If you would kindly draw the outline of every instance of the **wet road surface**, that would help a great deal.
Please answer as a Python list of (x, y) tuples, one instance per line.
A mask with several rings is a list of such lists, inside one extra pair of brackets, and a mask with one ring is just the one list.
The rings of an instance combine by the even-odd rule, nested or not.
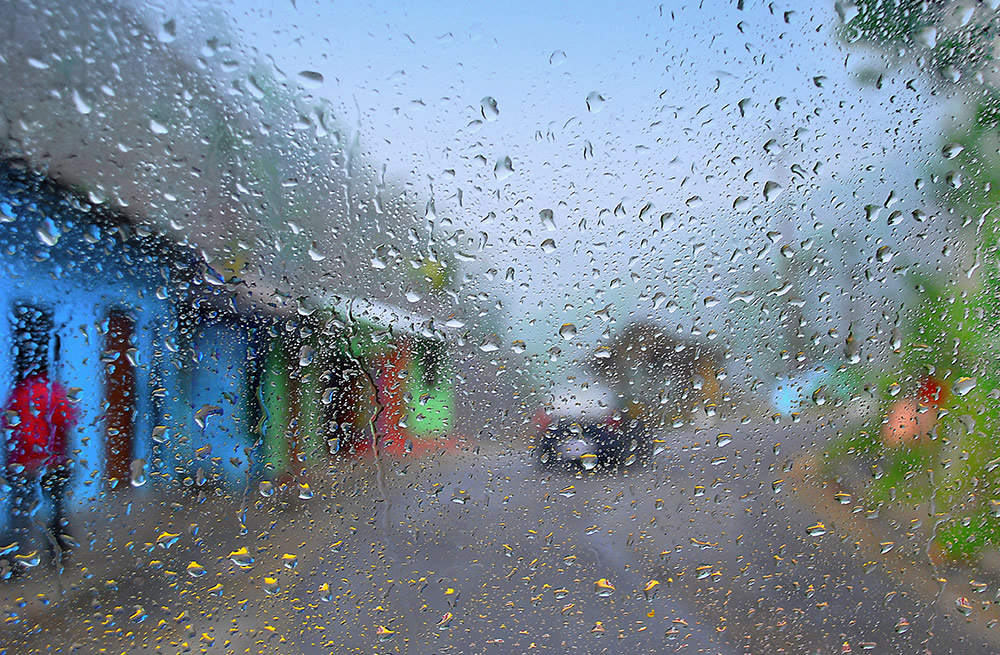
[(243, 502), (241, 494), (210, 493), (199, 503), (194, 494), (111, 498), (90, 520), (79, 550), (58, 579), (41, 566), (2, 586), (5, 615), (0, 652), (221, 652), (383, 653), (678, 652), (693, 653), (994, 652), (997, 643), (984, 614), (967, 618), (953, 610), (958, 582), (942, 590), (941, 571), (869, 559), (868, 543), (879, 537), (839, 528), (828, 519), (799, 469), (814, 446), (816, 426), (732, 423), (670, 432), (654, 462), (611, 472), (546, 471), (537, 464), (526, 443), (483, 442), (467, 451), (414, 460), (338, 462), (279, 484), (265, 497), (254, 483)]

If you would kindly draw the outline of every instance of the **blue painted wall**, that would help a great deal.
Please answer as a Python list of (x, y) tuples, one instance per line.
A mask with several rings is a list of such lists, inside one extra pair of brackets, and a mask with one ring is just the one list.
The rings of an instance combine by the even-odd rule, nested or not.
[[(169, 479), (183, 479), (200, 468), (226, 486), (246, 483), (249, 379), (246, 369), (248, 338), (245, 330), (227, 323), (192, 327), (186, 338), (178, 328), (186, 281), (177, 279), (199, 269), (191, 254), (156, 237), (140, 237), (118, 230), (114, 217), (51, 185), (41, 177), (0, 166), (0, 345), (0, 398), (5, 404), (14, 383), (11, 310), (19, 302), (51, 308), (61, 347), (50, 368), (52, 375), (73, 392), (79, 417), (69, 443), (73, 469), (69, 491), (72, 508), (94, 510), (107, 490), (105, 451), (104, 365), (101, 361), (106, 317), (113, 310), (123, 310), (135, 319), (134, 345), (137, 349), (134, 457), (145, 460), (148, 474), (139, 492), (150, 492)], [(220, 415), (209, 417), (204, 430), (195, 424), (196, 411), (207, 405), (219, 406)], [(7, 494), (0, 491), (0, 530), (9, 514)], [(201, 458), (194, 456), (198, 448), (208, 445), (212, 454)], [(0, 464), (5, 464), (6, 447), (0, 449)]]

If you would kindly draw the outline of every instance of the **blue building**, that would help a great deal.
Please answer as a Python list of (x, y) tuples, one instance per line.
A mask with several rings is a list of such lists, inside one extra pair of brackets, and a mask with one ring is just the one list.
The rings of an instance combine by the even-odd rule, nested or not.
[[(6, 404), (15, 381), (15, 354), (28, 338), (47, 353), (49, 375), (66, 387), (78, 414), (68, 445), (72, 473), (67, 495), (71, 511), (99, 507), (106, 494), (142, 493), (175, 480), (194, 486), (212, 482), (234, 485), (254, 474), (252, 426), (259, 423), (259, 405), (253, 401), (258, 373), (252, 369), (261, 322), (250, 313), (236, 313), (228, 289), (192, 250), (135, 225), (125, 217), (64, 188), (17, 163), (0, 163), (0, 300), (0, 399)], [(0, 531), (9, 514), (9, 488), (0, 485)], [(40, 318), (43, 331), (17, 329), (27, 314)], [(0, 464), (6, 465), (7, 447), (0, 449)]]

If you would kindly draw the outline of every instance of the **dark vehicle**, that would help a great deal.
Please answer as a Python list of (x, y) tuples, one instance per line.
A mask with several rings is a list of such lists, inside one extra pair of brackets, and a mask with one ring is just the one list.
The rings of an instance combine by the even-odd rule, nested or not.
[(646, 459), (654, 453), (657, 441), (649, 423), (641, 417), (637, 406), (631, 406), (625, 410), (609, 407), (600, 402), (594, 403), (592, 397), (581, 402), (575, 393), (569, 406), (556, 406), (551, 413), (539, 412), (535, 421), (538, 437), (535, 448), (539, 464), (545, 469), (613, 469), (629, 465), (638, 460)]
[(597, 420), (589, 420), (576, 417), (554, 417), (540, 436), (537, 448), (539, 462), (543, 468), (556, 469), (561, 468), (590, 470), (597, 469), (612, 469), (628, 465), (652, 455), (655, 444), (651, 433), (644, 421), (616, 414)]
[(665, 438), (669, 430), (690, 424), (699, 413), (711, 418), (722, 395), (720, 381), (725, 377), (718, 354), (706, 345), (683, 338), (676, 332), (649, 322), (629, 324), (590, 364), (596, 380), (556, 394), (548, 413), (542, 412), (536, 417), (537, 440), (536, 451), (540, 464), (547, 468), (613, 469), (652, 457), (665, 448)]

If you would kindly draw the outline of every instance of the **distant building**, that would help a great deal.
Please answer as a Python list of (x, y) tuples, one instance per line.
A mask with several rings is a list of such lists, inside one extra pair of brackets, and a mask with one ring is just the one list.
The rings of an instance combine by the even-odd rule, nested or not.
[(592, 367), (605, 383), (615, 389), (622, 409), (629, 409), (664, 422), (686, 417), (700, 405), (718, 403), (721, 399), (720, 380), (724, 377), (719, 354), (708, 345), (684, 339), (665, 327), (651, 322), (637, 322), (629, 325), (614, 339), (602, 356), (593, 359)]
[[(266, 473), (261, 470), (268, 449), (288, 451), (272, 444), (283, 441), (289, 419), (288, 368), (280, 340), (287, 318), (260, 305), (235, 306), (233, 293), (193, 251), (131, 224), (126, 216), (112, 212), (14, 162), (0, 164), (0, 341), (0, 399), (6, 400), (14, 386), (16, 352), (25, 348), (46, 351), (50, 376), (66, 387), (79, 415), (68, 446), (73, 469), (69, 489), (73, 507), (85, 507), (106, 493), (129, 486), (150, 489), (170, 480), (190, 486), (239, 486)], [(0, 448), (0, 464), (5, 465), (6, 448)], [(33, 319), (29, 330), (22, 324), (29, 314)], [(0, 509), (9, 500), (0, 494)]]
[[(177, 327), (184, 319), (183, 301), (176, 297), (177, 290), (190, 286), (196, 260), (191, 251), (179, 248), (159, 236), (133, 228), (125, 218), (87, 200), (14, 163), (0, 163), (0, 306), (3, 310), (0, 322), (0, 359), (0, 395), (6, 400), (14, 382), (14, 361), (18, 350), (30, 347), (47, 351), (49, 375), (67, 387), (80, 415), (68, 445), (73, 468), (69, 491), (73, 505), (84, 505), (104, 491), (131, 484), (145, 486), (158, 447), (155, 440), (167, 437), (158, 427), (178, 412), (180, 373), (170, 362), (181, 351)], [(28, 312), (44, 319), (31, 330), (17, 329)]]

